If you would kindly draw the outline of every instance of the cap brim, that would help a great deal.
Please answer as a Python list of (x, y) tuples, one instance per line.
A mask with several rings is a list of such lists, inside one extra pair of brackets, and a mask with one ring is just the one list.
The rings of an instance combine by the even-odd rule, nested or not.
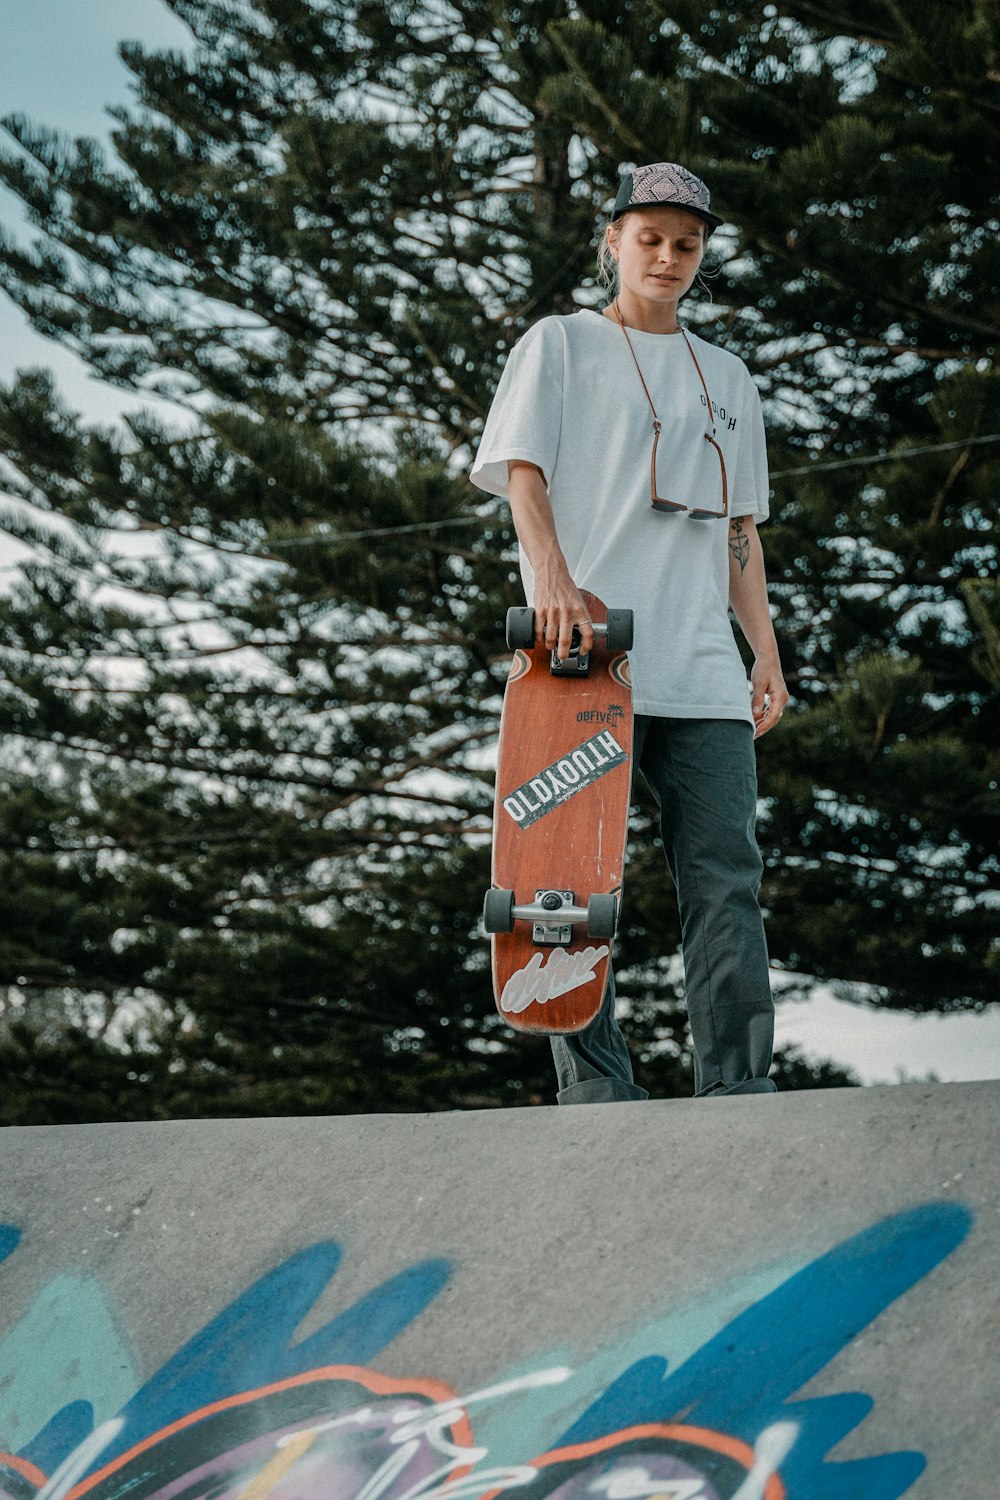
[(642, 209), (664, 206), (681, 209), (701, 219), (713, 230), (725, 223), (724, 219), (689, 203), (672, 200), (656, 200), (652, 201), (627, 205), (621, 208), (615, 207), (611, 216), (611, 222), (615, 221), (626, 213)]

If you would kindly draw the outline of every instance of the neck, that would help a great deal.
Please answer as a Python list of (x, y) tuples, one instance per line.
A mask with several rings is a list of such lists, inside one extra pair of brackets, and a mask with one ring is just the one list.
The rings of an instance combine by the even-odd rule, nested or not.
[(627, 327), (644, 332), (658, 334), (675, 334), (679, 332), (676, 302), (660, 303), (638, 296), (624, 289), (614, 300), (613, 304), (604, 310), (604, 315), (619, 322), (618, 314)]

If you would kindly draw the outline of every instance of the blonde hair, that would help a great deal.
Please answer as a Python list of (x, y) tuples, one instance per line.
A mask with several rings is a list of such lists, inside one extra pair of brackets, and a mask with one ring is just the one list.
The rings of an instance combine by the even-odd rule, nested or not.
[(619, 270), (617, 258), (612, 253), (610, 236), (612, 231), (619, 233), (617, 224), (608, 221), (604, 227), (598, 248), (597, 257), (598, 272), (597, 279), (607, 291), (612, 301), (620, 290), (619, 279)]

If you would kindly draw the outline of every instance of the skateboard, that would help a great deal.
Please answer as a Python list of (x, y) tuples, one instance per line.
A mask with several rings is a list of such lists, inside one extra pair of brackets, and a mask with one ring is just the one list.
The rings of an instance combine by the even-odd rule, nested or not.
[(633, 717), (627, 652), (632, 644), (632, 611), (608, 609), (594, 594), (582, 593), (596, 631), (592, 652), (581, 653), (579, 632), (575, 631), (570, 656), (560, 663), (553, 650), (535, 644), (534, 610), (520, 607), (507, 611), (507, 644), (514, 653), (506, 685), (501, 720), (494, 811), (492, 885), (484, 900), (483, 923), (491, 938), (494, 994), (500, 1015), (514, 1030), (558, 1035), (583, 1029), (598, 1013), (605, 990), (621, 898), (631, 780)]

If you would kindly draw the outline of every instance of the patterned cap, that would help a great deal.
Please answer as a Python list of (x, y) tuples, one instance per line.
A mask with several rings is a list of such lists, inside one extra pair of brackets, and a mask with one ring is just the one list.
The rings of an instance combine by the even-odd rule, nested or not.
[(679, 164), (665, 162), (641, 166), (630, 172), (623, 173), (611, 218), (613, 222), (631, 209), (649, 206), (671, 206), (685, 209), (702, 219), (709, 227), (709, 234), (725, 221), (710, 212), (710, 193), (704, 182)]

